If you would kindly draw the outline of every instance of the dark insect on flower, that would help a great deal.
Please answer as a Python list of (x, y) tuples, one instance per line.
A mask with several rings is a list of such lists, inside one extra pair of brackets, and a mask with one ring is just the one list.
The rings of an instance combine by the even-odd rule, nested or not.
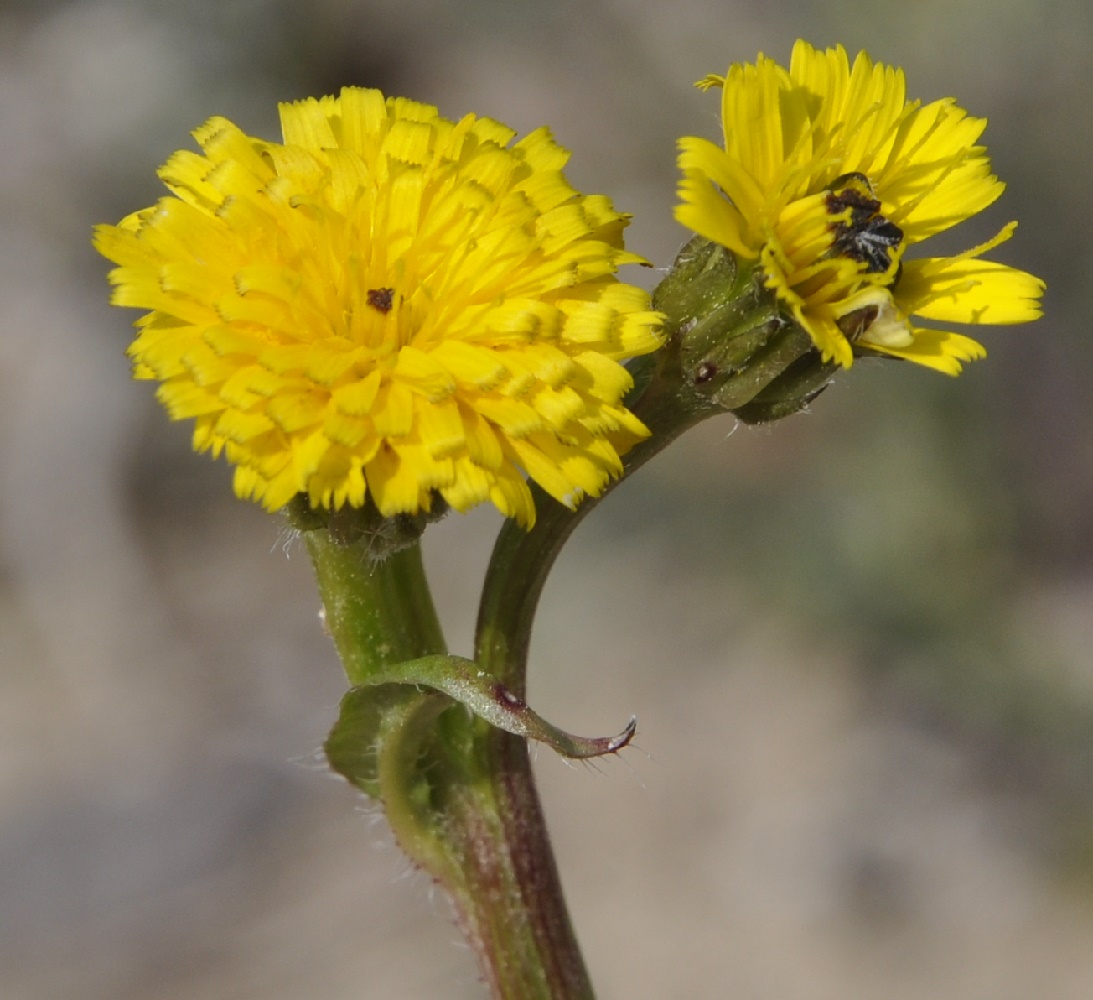
[(831, 225), (833, 235), (830, 255), (846, 257), (864, 265), (867, 272), (882, 273), (891, 269), (893, 252), (904, 240), (904, 231), (880, 213), (881, 203), (875, 198), (868, 178), (859, 173), (850, 173), (837, 178), (826, 198), (826, 209), (831, 216), (842, 215), (849, 211), (849, 221), (841, 220)]

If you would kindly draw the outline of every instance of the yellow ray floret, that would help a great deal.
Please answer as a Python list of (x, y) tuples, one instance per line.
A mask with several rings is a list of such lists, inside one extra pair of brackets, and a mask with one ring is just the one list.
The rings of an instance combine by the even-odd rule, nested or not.
[(224, 455), (236, 466), (235, 491), (274, 510), (302, 492), (315, 507), (374, 504), (384, 516), (430, 510), (437, 495), (459, 511), (487, 501), (529, 526), (535, 514), (525, 475), (565, 504), (599, 492), (621, 469), (620, 455), (648, 432), (620, 403), (632, 380), (619, 362), (658, 347), (660, 322), (643, 291), (615, 280), (618, 265), (638, 261), (621, 244), (626, 221), (605, 198), (577, 193), (561, 173), (569, 155), (542, 129), (519, 140), (503, 124), (469, 115), (456, 123), (441, 118), (434, 107), (350, 87), (337, 96), (281, 105), (282, 144), (251, 138), (226, 119), (213, 118), (193, 133), (202, 152), (179, 151), (159, 171), (172, 195), (112, 226), (97, 227), (94, 245), (113, 262), (114, 303), (146, 310), (129, 351), (137, 377), (159, 380), (159, 397), (174, 419), (194, 419), (194, 448)]
[(849, 367), (856, 349), (886, 353), (956, 375), (963, 362), (984, 355), (982, 347), (966, 336), (917, 326), (917, 319), (976, 324), (1022, 323), (1039, 317), (1043, 283), (1028, 273), (980, 257), (1011, 236), (1013, 223), (988, 243), (951, 258), (916, 258), (906, 253), (917, 244), (968, 219), (995, 202), (1005, 186), (992, 174), (985, 150), (978, 142), (986, 124), (947, 99), (925, 105), (906, 99), (904, 73), (859, 54), (851, 64), (842, 47), (820, 52), (801, 40), (795, 45), (788, 69), (761, 55), (756, 64), (732, 65), (724, 77), (709, 76), (697, 86), (722, 90), (723, 147), (693, 136), (681, 140), (679, 161), (682, 172), (676, 218), (683, 224), (759, 267), (766, 284), (810, 335), (824, 358)]

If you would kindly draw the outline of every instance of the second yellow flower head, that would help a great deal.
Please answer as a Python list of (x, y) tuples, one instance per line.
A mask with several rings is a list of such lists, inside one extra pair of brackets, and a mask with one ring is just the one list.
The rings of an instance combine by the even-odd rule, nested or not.
[(984, 324), (1020, 323), (1037, 318), (1043, 282), (1028, 273), (981, 258), (983, 254), (1011, 236), (1012, 223), (989, 242), (952, 257), (914, 257), (905, 251), (983, 210), (1003, 191), (978, 140), (986, 124), (947, 99), (926, 105), (906, 100), (903, 71), (872, 62), (863, 52), (851, 64), (843, 48), (821, 51), (798, 41), (788, 70), (763, 56), (755, 64), (733, 65), (725, 77), (709, 77), (698, 86), (722, 88), (723, 148), (698, 137), (682, 139), (679, 222), (761, 267), (767, 285), (811, 336), (824, 358), (849, 366), (855, 347), (903, 358), (952, 374), (985, 352), (977, 342), (961, 334), (921, 325), (921, 321)]

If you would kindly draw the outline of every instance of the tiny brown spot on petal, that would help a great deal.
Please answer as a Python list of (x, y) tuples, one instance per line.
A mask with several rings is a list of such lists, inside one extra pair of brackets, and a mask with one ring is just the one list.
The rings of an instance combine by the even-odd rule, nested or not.
[(378, 288), (376, 289), (369, 289), (366, 294), (366, 299), (369, 306), (384, 314), (388, 313), (393, 308), (394, 288)]

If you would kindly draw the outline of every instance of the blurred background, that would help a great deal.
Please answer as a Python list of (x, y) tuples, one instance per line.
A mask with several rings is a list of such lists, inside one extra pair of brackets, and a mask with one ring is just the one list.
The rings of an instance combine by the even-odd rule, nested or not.
[[(784, 62), (797, 36), (906, 67), (912, 95), (949, 97), (991, 120), (985, 139), (1008, 190), (1000, 205), (953, 236), (951, 248), (972, 246), (1015, 217), (1021, 229), (996, 256), (1047, 278), (1046, 318), (1033, 326), (984, 332), (991, 356), (955, 380), (901, 364), (858, 363), (804, 415), (758, 431), (710, 421), (625, 485), (576, 535), (545, 594), (531, 665), (532, 703), (554, 722), (581, 733), (614, 732), (636, 712), (639, 748), (593, 766), (569, 766), (541, 750), (536, 762), (573, 912), (601, 998), (1071, 999), (1093, 996), (1093, 389), (1091, 191), (1093, 8), (1085, 0), (803, 1), (784, 0), (308, 0), (5, 0), (0, 7), (0, 996), (17, 1000), (476, 998), (483, 993), (442, 898), (399, 857), (376, 810), (324, 771), (317, 753), (344, 689), (302, 549), (285, 543), (278, 520), (232, 498), (228, 468), (190, 452), (188, 426), (170, 425), (123, 358), (134, 315), (107, 307), (106, 264), (90, 250), (89, 230), (159, 198), (154, 169), (210, 114), (225, 114), (253, 134), (277, 139), (276, 103), (360, 83), (437, 104), (451, 118), (473, 110), (527, 131), (546, 123), (572, 152), (570, 179), (634, 214), (629, 245), (665, 268), (685, 237), (672, 220), (675, 139), (686, 133), (717, 137), (717, 98), (691, 90), (693, 80), (764, 51)], [(426, 552), (453, 649), (468, 653), (476, 592), (499, 518), (485, 510), (430, 528)]]

